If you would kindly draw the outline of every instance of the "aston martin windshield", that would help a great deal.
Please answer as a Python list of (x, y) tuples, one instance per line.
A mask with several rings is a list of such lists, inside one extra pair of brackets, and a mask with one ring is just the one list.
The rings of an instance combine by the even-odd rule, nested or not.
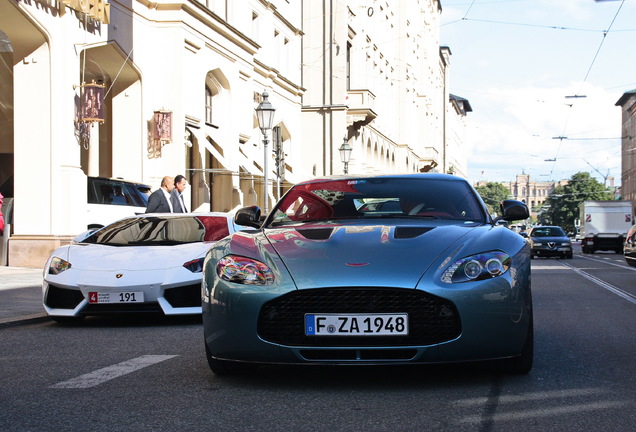
[(381, 177), (340, 180), (316, 181), (297, 185), (281, 200), (274, 210), (271, 225), (280, 225), (291, 223), (351, 219), (388, 218), (447, 219), (485, 222), (486, 216), (477, 197), (465, 182), (431, 179)]
[(169, 245), (213, 241), (217, 241), (229, 234), (226, 218), (209, 216), (181, 216), (177, 217), (171, 216), (149, 216), (121, 220), (98, 231), (86, 238), (83, 242), (115, 246), (164, 245)]

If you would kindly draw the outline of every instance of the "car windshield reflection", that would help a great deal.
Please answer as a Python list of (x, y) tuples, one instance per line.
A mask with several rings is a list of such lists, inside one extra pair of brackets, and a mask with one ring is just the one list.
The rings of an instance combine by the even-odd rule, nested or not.
[(200, 242), (217, 241), (229, 234), (227, 219), (223, 217), (205, 216), (182, 216), (178, 217), (166, 216), (148, 216), (121, 220), (103, 228), (84, 239), (82, 243), (89, 243), (116, 246), (146, 246), (150, 245), (165, 246)]
[(297, 223), (351, 219), (386, 218), (431, 219), (443, 219), (478, 222), (485, 223), (486, 217), (476, 196), (464, 182), (452, 182), (433, 179), (389, 178), (378, 179), (320, 180), (295, 187), (282, 199), (274, 209), (270, 225), (274, 226)]

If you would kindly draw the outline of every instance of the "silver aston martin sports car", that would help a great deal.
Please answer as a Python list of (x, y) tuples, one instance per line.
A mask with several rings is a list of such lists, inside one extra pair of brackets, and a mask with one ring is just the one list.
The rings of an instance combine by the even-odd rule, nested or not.
[(216, 243), (206, 254), (203, 273), (202, 306), (205, 346), (209, 367), (217, 374), (236, 373), (260, 364), (424, 364), (492, 360), (500, 360), (508, 371), (526, 374), (533, 366), (533, 320), (530, 281), (530, 248), (525, 239), (497, 222), (527, 219), (529, 209), (521, 202), (509, 200), (501, 202), (501, 215), (493, 220), (475, 189), (463, 178), (440, 174), (403, 175), (330, 177), (299, 183), (287, 192), (262, 222), (258, 206), (241, 209), (235, 214), (235, 222), (255, 229), (238, 232)]

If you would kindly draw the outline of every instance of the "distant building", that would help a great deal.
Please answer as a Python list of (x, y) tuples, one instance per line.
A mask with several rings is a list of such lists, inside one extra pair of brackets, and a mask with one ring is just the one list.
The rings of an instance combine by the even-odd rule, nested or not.
[(622, 165), (621, 184), (621, 195), (624, 200), (636, 201), (636, 138), (636, 99), (636, 88), (623, 94), (621, 98), (616, 102), (615, 106), (620, 106), (622, 111), (621, 128), (622, 143), (621, 148)]
[[(531, 216), (536, 217), (548, 196), (552, 193), (557, 186), (564, 186), (568, 184), (568, 180), (552, 181), (533, 181), (530, 175), (526, 174), (518, 174), (515, 181), (505, 182), (501, 182), (510, 192), (509, 199), (519, 200), (527, 204), (531, 212)], [(474, 186), (483, 186), (489, 182), (481, 181)]]

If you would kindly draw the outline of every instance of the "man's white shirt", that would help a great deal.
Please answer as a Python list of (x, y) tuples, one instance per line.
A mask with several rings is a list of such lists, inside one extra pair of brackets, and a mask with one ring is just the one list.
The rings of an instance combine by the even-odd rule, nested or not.
[(164, 195), (165, 196), (170, 208), (170, 212), (173, 213), (174, 213), (173, 204), (172, 206), (171, 198), (171, 194), (166, 189), (162, 188), (161, 189)]

